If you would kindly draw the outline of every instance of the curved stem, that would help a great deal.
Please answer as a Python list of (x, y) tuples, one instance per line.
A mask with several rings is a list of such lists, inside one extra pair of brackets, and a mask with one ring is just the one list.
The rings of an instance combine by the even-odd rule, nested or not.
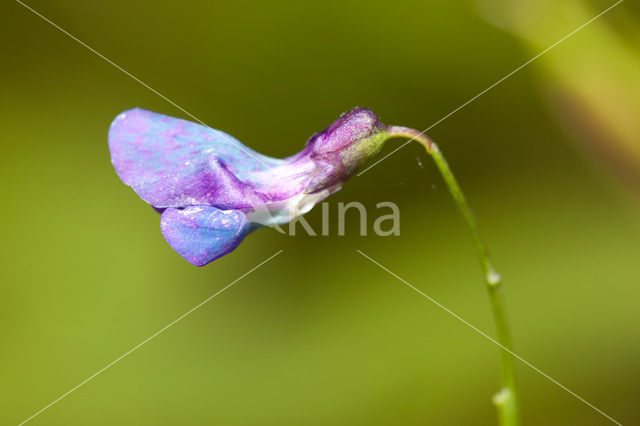
[[(499, 343), (510, 351), (512, 350), (512, 344), (507, 322), (504, 305), (504, 296), (502, 291), (500, 274), (495, 270), (485, 245), (479, 233), (477, 225), (471, 209), (459, 185), (446, 160), (436, 144), (423, 134), (413, 129), (396, 126), (389, 126), (386, 131), (390, 137), (404, 137), (421, 143), (432, 157), (470, 231), (477, 254), (480, 261), (491, 305)], [(498, 410), (499, 424), (503, 426), (515, 426), (519, 424), (517, 391), (515, 382), (514, 365), (514, 357), (507, 351), (501, 348), (501, 382), (502, 388), (492, 399)]]

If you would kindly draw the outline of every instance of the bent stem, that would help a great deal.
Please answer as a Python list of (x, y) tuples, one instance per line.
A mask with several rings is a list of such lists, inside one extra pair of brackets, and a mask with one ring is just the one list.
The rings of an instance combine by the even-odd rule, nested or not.
[(433, 159), (443, 178), (458, 208), (471, 232), (474, 245), (483, 270), (486, 287), (488, 292), (497, 333), (497, 339), (501, 346), (501, 390), (493, 396), (493, 402), (498, 410), (499, 424), (503, 426), (515, 426), (519, 425), (518, 404), (514, 370), (514, 358), (511, 353), (512, 345), (504, 307), (504, 296), (502, 290), (500, 274), (495, 270), (483, 241), (480, 236), (475, 219), (467, 201), (459, 185), (446, 160), (436, 144), (423, 134), (413, 129), (396, 126), (389, 126), (386, 131), (390, 137), (402, 137), (417, 141), (422, 144)]

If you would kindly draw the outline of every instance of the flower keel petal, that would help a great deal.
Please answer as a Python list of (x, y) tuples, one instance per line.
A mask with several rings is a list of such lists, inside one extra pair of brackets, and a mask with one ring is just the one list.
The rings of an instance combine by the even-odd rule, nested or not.
[(185, 259), (196, 266), (203, 266), (235, 249), (249, 232), (248, 220), (243, 212), (232, 210), (222, 210), (209, 206), (195, 206), (182, 209), (169, 208), (162, 213), (161, 222), (161, 228), (163, 235), (172, 248)]

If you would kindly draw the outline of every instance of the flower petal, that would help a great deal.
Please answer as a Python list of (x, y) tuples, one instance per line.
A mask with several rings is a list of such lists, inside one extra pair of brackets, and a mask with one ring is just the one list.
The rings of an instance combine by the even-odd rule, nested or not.
[(206, 206), (196, 206), (183, 209), (168, 208), (161, 215), (161, 228), (163, 235), (172, 248), (188, 261), (197, 266), (203, 266), (220, 257), (234, 250), (250, 231), (247, 219), (243, 212), (232, 210), (220, 210), (214, 207)]
[(121, 113), (113, 122), (109, 131), (109, 144), (113, 164), (122, 181), (132, 187), (139, 196), (155, 207), (181, 207), (193, 205), (213, 205), (228, 209), (248, 207), (263, 201), (248, 183), (253, 173), (268, 170), (283, 163), (283, 161), (265, 156), (246, 147), (232, 137), (220, 131), (187, 121), (137, 108)]

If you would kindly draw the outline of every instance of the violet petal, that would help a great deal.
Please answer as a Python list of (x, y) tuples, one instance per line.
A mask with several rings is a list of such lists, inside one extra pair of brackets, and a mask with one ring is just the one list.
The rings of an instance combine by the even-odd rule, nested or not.
[(239, 211), (229, 210), (222, 210), (209, 206), (198, 206), (182, 209), (169, 208), (162, 213), (161, 220), (161, 228), (163, 235), (172, 248), (188, 261), (197, 266), (203, 266), (220, 257), (234, 250), (249, 232), (249, 227), (245, 214)]

